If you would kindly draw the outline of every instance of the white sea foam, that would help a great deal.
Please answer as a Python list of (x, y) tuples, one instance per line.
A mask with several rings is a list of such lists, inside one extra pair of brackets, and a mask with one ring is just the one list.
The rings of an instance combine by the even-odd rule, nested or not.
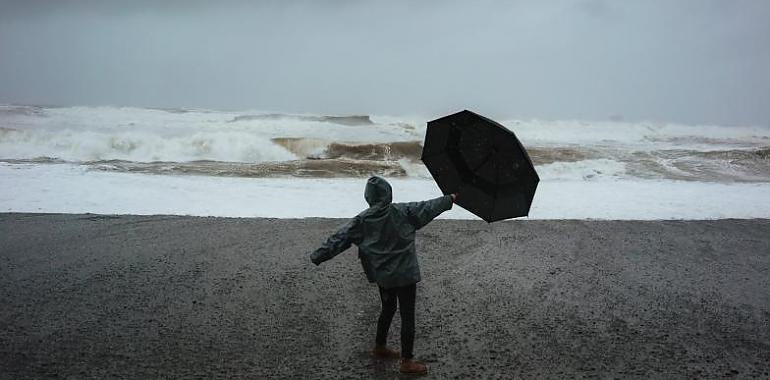
[(688, 149), (707, 151), (757, 147), (770, 145), (770, 128), (754, 126), (685, 125), (672, 123), (597, 121), (579, 121), (509, 120), (502, 123), (515, 132), (519, 138), (532, 145), (547, 146), (562, 146), (570, 144), (574, 146), (584, 146), (611, 147), (642, 150)]
[(537, 171), (540, 177), (549, 179), (562, 181), (567, 180), (585, 180), (590, 181), (612, 179), (619, 179), (626, 176), (626, 165), (619, 161), (604, 159), (594, 159), (572, 162), (557, 162), (537, 167)]
[[(254, 179), (199, 176), (169, 176), (89, 171), (82, 166), (63, 164), (39, 166), (30, 164), (14, 165), (0, 163), (0, 212), (34, 212), (128, 214), (166, 214), (212, 216), (293, 218), (314, 217), (351, 217), (367, 207), (363, 198), (364, 178), (327, 179), (267, 178)], [(729, 184), (655, 180), (611, 181), (548, 180), (540, 182), (530, 213), (530, 219), (708, 219), (731, 218), (770, 218), (770, 183), (751, 184), (743, 183)], [(390, 178), (394, 191), (394, 202), (428, 199), (442, 195), (432, 180)], [(440, 217), (455, 219), (479, 219), (460, 207), (455, 207)]]

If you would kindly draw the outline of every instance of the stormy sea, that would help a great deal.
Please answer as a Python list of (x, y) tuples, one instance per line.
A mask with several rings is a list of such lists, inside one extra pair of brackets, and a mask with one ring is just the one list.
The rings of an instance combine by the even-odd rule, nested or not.
[[(420, 159), (427, 121), (433, 118), (377, 115), (323, 115), (279, 113), (263, 111), (231, 111), (113, 107), (56, 107), (0, 104), (0, 210), (7, 212), (73, 212), (285, 217), (346, 216), (366, 206), (361, 195), (365, 177), (377, 174), (395, 182), (396, 200), (414, 200), (441, 195)], [(514, 132), (527, 149), (541, 179), (530, 217), (548, 219), (693, 219), (770, 217), (770, 128), (763, 126), (687, 125), (649, 121), (497, 120)], [(473, 218), (462, 210), (452, 210), (449, 218)]]

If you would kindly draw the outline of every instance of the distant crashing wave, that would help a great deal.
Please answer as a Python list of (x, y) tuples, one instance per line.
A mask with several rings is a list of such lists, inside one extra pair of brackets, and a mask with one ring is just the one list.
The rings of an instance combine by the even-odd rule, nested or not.
[(167, 112), (173, 114), (185, 114), (191, 112), (204, 112), (206, 111), (198, 110), (194, 110), (183, 108), (166, 108), (150, 107), (146, 109), (153, 110), (155, 110)]
[[(215, 176), (272, 177), (362, 177), (370, 174), (430, 178), (430, 174), (420, 160), (426, 120), (364, 115), (342, 116), (236, 112), (174, 108), (164, 109), (125, 107), (61, 107), (0, 105), (0, 161), (7, 165), (79, 165), (91, 170), (156, 174), (185, 174)], [(542, 180), (674, 180), (716, 182), (770, 182), (770, 129), (762, 127), (689, 126), (677, 124), (610, 121), (589, 122), (575, 121), (501, 121), (510, 126), (526, 147)]]
[(698, 152), (697, 155), (707, 158), (726, 160), (732, 162), (743, 161), (766, 160), (770, 160), (770, 147), (766, 147), (754, 150), (730, 150), (718, 151)]
[(269, 113), (271, 114), (243, 115), (239, 115), (230, 120), (231, 123), (244, 121), (263, 120), (292, 119), (300, 121), (321, 122), (325, 122), (343, 125), (351, 126), (370, 125), (374, 124), (369, 115), (334, 116), (315, 116), (293, 115)]
[(375, 175), (393, 177), (405, 177), (409, 173), (397, 162), (386, 162), (362, 160), (340, 159), (310, 160), (297, 160), (277, 162), (253, 163), (220, 162), (216, 161), (172, 162), (136, 162), (117, 160), (108, 160), (74, 163), (50, 157), (40, 157), (35, 159), (13, 160), (0, 160), (10, 164), (77, 164), (85, 167), (90, 170), (113, 172), (138, 173), (166, 175), (195, 175), (229, 177), (265, 178), (282, 177), (308, 177), (327, 178), (360, 177)]
[(0, 105), (0, 116), (31, 116), (42, 117), (46, 116), (45, 109), (44, 107), (40, 106), (14, 105)]
[[(137, 162), (122, 160), (100, 160), (73, 162), (51, 157), (40, 157), (29, 159), (0, 159), (0, 162), (12, 164), (77, 164), (92, 170), (118, 172), (239, 177), (316, 177), (320, 178), (361, 177), (376, 175), (396, 177), (418, 177), (429, 178), (429, 174), (419, 159), (418, 142), (395, 143), (401, 148), (393, 149), (393, 144), (354, 145), (334, 143), (327, 145), (321, 140), (313, 142), (328, 149), (330, 153), (293, 160), (251, 163), (204, 160), (185, 162)], [(646, 152), (618, 152), (608, 155), (606, 151), (581, 152), (570, 149), (530, 149), (530, 155), (541, 177), (552, 180), (594, 180), (602, 178), (631, 178), (718, 182), (770, 182), (770, 146), (753, 150), (730, 150), (703, 152), (684, 150), (677, 150)], [(309, 143), (303, 139), (284, 139), (279, 144)], [(386, 154), (388, 145), (392, 151)], [(303, 148), (298, 149), (294, 146), (298, 154)]]
[[(364, 160), (382, 160), (380, 161), (407, 159), (414, 161), (419, 161), (422, 153), (422, 141), (411, 141), (380, 143), (352, 143), (332, 142), (320, 139), (295, 138), (281, 137), (270, 139), (275, 143), (285, 148), (297, 156), (312, 159), (344, 158)], [(533, 147), (527, 149), (529, 155), (535, 164), (540, 165), (561, 161), (568, 162), (573, 162), (600, 157), (601, 153), (589, 149), (569, 148), (543, 148)]]
[(373, 175), (396, 177), (402, 177), (408, 175), (403, 167), (396, 162), (363, 161), (344, 159), (331, 159), (327, 160), (299, 160), (251, 164), (245, 163), (230, 163), (207, 161), (203, 161), (184, 163), (143, 163), (121, 162), (98, 162), (86, 164), (93, 169), (107, 171), (130, 172), (137, 172), (153, 174), (179, 174), (236, 177), (315, 177), (319, 178), (358, 177)]
[(407, 158), (416, 162), (420, 159), (422, 148), (421, 142), (417, 141), (378, 143), (347, 143), (327, 141), (320, 139), (292, 138), (281, 137), (270, 139), (275, 143), (285, 148), (297, 156), (312, 159), (327, 159), (344, 158), (360, 160), (391, 161)]

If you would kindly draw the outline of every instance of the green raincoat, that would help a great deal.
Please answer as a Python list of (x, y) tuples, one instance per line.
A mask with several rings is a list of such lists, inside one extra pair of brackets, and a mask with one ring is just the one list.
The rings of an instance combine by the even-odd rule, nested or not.
[(450, 194), (424, 202), (392, 203), (392, 189), (387, 181), (379, 177), (371, 177), (367, 182), (365, 190), (365, 198), (370, 207), (353, 218), (341, 227), (311, 254), (311, 261), (317, 265), (334, 257), (354, 244), (358, 246), (358, 255), (368, 280), (384, 288), (390, 288), (410, 285), (420, 281), (421, 277), (415, 249), (415, 231), (423, 227), (444, 211), (451, 209), (453, 203)]

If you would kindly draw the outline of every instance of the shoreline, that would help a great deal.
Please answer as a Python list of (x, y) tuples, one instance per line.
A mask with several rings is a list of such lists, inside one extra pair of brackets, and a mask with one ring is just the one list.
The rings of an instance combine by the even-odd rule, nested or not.
[[(18, 167), (0, 164), (0, 212), (92, 213), (107, 214), (177, 215), (293, 218), (302, 217), (351, 217), (368, 207), (363, 198), (364, 178), (326, 179), (246, 178), (156, 175), (91, 171), (84, 168), (60, 165)], [(770, 183), (708, 183), (680, 181), (576, 181), (546, 180), (539, 184), (530, 211), (530, 219), (543, 220), (579, 219), (624, 220), (648, 220), (726, 218), (770, 218), (770, 202), (765, 201), (770, 190)], [(441, 192), (432, 180), (390, 178), (394, 191), (394, 203), (430, 199), (440, 196)], [(454, 207), (438, 219), (478, 219), (460, 207)]]
[[(342, 222), (351, 218), (345, 217), (332, 217), (316, 216), (294, 217), (246, 216), (193, 215), (189, 214), (160, 213), (156, 214), (122, 213), (109, 213), (87, 212), (76, 213), (62, 212), (37, 212), (8, 211), (0, 213), (0, 217), (9, 216), (71, 216), (105, 218), (139, 217), (146, 218), (187, 218), (206, 219), (270, 221), (274, 220), (297, 221), (335, 221)], [(583, 218), (543, 219), (524, 217), (502, 220), (488, 223), (473, 215), (477, 219), (454, 218), (442, 218), (443, 214), (433, 221), (481, 223), (487, 225), (494, 225), (504, 223), (545, 222), (641, 222), (702, 222), (725, 221), (770, 221), (770, 216), (766, 217), (720, 217), (691, 219), (683, 218), (643, 219), (617, 219)], [(462, 208), (454, 204), (453, 207)]]
[[(0, 299), (6, 306), (0, 310), (0, 377), (26, 378), (47, 376), (102, 377), (400, 378), (395, 363), (371, 361), (366, 354), (372, 342), (379, 306), (376, 288), (365, 281), (353, 248), (317, 268), (306, 257), (343, 219), (309, 218), (302, 219), (5, 213), (0, 218)], [(633, 221), (581, 220), (519, 220), (509, 223), (440, 219), (420, 231), (416, 243), (424, 280), (418, 284), (416, 358), (427, 362), (430, 377), (541, 378), (597, 376), (631, 378), (769, 377), (770, 365), (770, 219), (746, 219)], [(398, 347), (398, 315), (391, 330), (389, 344)]]

